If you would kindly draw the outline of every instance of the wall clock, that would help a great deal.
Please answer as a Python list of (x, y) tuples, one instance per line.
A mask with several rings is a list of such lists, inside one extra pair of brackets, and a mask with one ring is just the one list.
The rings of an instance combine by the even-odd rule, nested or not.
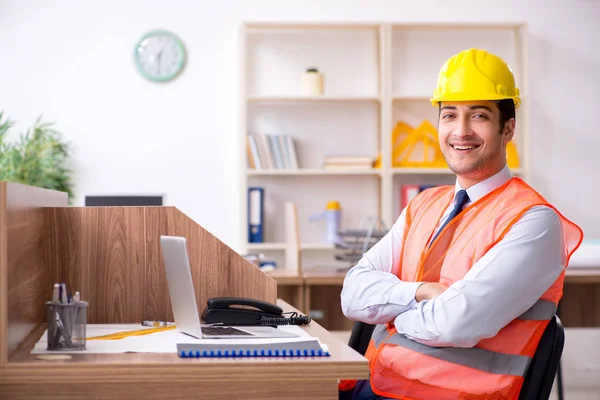
[(137, 69), (142, 76), (151, 81), (156, 82), (166, 82), (172, 80), (180, 74), (186, 63), (186, 52), (182, 41), (174, 33), (164, 30), (154, 30), (145, 34), (138, 42), (135, 47), (134, 54), (134, 59)]

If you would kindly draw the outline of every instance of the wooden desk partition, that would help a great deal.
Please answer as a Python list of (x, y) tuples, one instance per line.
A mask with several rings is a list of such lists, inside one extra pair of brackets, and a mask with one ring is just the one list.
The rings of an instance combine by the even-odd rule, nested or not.
[(187, 240), (193, 278), (199, 310), (203, 309), (208, 298), (219, 296), (241, 296), (276, 302), (277, 296), (276, 281), (266, 275), (196, 223), (175, 207), (68, 207), (67, 194), (13, 183), (0, 182), (0, 363), (6, 363), (18, 347), (39, 323), (45, 323), (45, 302), (51, 298), (53, 282), (65, 282), (69, 291), (79, 290), (83, 299), (89, 302), (88, 323), (124, 323), (139, 322), (143, 319), (164, 319), (173, 320), (160, 245), (160, 235), (185, 236)]
[(138, 322), (144, 319), (164, 319), (173, 320), (160, 245), (160, 235), (186, 236), (199, 310), (204, 308), (208, 298), (219, 296), (235, 296), (256, 298), (274, 303), (276, 299), (276, 281), (267, 276), (177, 209), (173, 207), (71, 207), (67, 208), (54, 208), (47, 211), (51, 226), (55, 227), (51, 239), (53, 243), (50, 262), (56, 265), (54, 281), (61, 282), (66, 281), (70, 287), (81, 292), (83, 299), (89, 301), (88, 319), (89, 323), (115, 323)]
[(9, 356), (36, 326), (46, 320), (44, 302), (52, 297), (52, 270), (55, 266), (46, 262), (51, 228), (48, 224), (44, 207), (60, 207), (68, 205), (68, 195), (64, 193), (11, 183), (0, 182), (0, 364), (7, 362)]

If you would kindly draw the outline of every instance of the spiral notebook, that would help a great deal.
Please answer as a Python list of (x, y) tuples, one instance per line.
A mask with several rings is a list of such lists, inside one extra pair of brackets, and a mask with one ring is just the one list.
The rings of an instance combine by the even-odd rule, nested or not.
[(206, 341), (200, 340), (196, 342), (180, 343), (177, 344), (177, 349), (179, 356), (185, 358), (194, 357), (316, 357), (331, 356), (327, 346), (320, 343), (317, 338), (311, 337), (299, 340), (280, 342), (273, 342), (253, 343), (241, 340), (236, 343), (227, 342), (216, 343), (213, 341)]

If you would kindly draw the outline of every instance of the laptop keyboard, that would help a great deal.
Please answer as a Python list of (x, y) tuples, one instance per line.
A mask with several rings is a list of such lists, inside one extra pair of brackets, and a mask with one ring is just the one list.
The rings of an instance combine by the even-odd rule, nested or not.
[(202, 327), (202, 331), (203, 335), (230, 335), (235, 336), (244, 335), (248, 335), (253, 336), (249, 333), (232, 327)]

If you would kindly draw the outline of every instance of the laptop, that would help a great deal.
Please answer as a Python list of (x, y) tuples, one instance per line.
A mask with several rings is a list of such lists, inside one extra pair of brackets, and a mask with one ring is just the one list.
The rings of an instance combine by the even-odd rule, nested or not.
[(227, 326), (201, 325), (196, 300), (188, 254), (186, 238), (173, 236), (161, 236), (160, 240), (170, 296), (176, 329), (183, 333), (198, 339), (243, 338), (280, 338), (299, 337), (299, 335), (287, 332), (268, 326)]

